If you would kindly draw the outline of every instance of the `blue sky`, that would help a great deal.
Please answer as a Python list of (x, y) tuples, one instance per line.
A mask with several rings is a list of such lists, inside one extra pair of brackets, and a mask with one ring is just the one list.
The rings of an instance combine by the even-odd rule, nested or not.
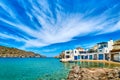
[(49, 56), (53, 56), (57, 55), (62, 51), (66, 49), (72, 49), (78, 47), (89, 48), (96, 44), (96, 43), (104, 41), (107, 41), (111, 39), (116, 40), (120, 39), (120, 0), (0, 0), (0, 45), (18, 48), (21, 49), (38, 53)]

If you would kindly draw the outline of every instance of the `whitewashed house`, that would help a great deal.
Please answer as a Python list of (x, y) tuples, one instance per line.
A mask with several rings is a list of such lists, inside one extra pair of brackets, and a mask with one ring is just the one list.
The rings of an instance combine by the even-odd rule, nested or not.
[(80, 47), (73, 50), (65, 50), (65, 54), (64, 58), (63, 58), (60, 60), (64, 62), (71, 61), (86, 60), (110, 60), (110, 51), (114, 48), (112, 47), (113, 43), (113, 40), (111, 40), (107, 42), (102, 42), (97, 44), (96, 47), (96, 52), (91, 52), (93, 53), (87, 52), (89, 51), (82, 48), (80, 48)]

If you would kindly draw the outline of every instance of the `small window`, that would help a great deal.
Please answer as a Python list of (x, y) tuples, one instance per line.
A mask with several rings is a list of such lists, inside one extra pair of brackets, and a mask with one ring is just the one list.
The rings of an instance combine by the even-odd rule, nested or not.
[(102, 52), (102, 50), (99, 50), (99, 52)]
[(68, 56), (67, 54), (66, 58), (70, 58), (69, 54)]
[(66, 52), (68, 54), (71, 52)]
[(75, 52), (76, 54), (76, 51)]

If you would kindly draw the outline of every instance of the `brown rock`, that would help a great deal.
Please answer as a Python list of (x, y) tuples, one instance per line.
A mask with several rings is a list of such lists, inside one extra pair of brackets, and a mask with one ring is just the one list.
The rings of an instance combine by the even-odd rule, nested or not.
[(74, 66), (70, 72), (68, 76), (67, 80), (119, 80), (120, 78), (119, 79), (120, 75), (120, 69), (118, 68), (111, 69), (103, 68), (79, 68), (79, 66)]

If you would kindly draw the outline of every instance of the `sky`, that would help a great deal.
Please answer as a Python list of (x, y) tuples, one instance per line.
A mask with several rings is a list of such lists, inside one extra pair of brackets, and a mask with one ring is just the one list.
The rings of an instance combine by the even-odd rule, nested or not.
[(18, 48), (23, 50), (30, 51), (51, 57), (52, 56), (58, 55), (61, 51), (68, 49), (73, 49), (77, 47), (82, 47), (86, 49), (88, 49), (95, 45), (96, 43), (110, 40), (111, 39), (116, 40), (120, 39), (120, 0), (0, 0), (0, 45), (5, 46)]

